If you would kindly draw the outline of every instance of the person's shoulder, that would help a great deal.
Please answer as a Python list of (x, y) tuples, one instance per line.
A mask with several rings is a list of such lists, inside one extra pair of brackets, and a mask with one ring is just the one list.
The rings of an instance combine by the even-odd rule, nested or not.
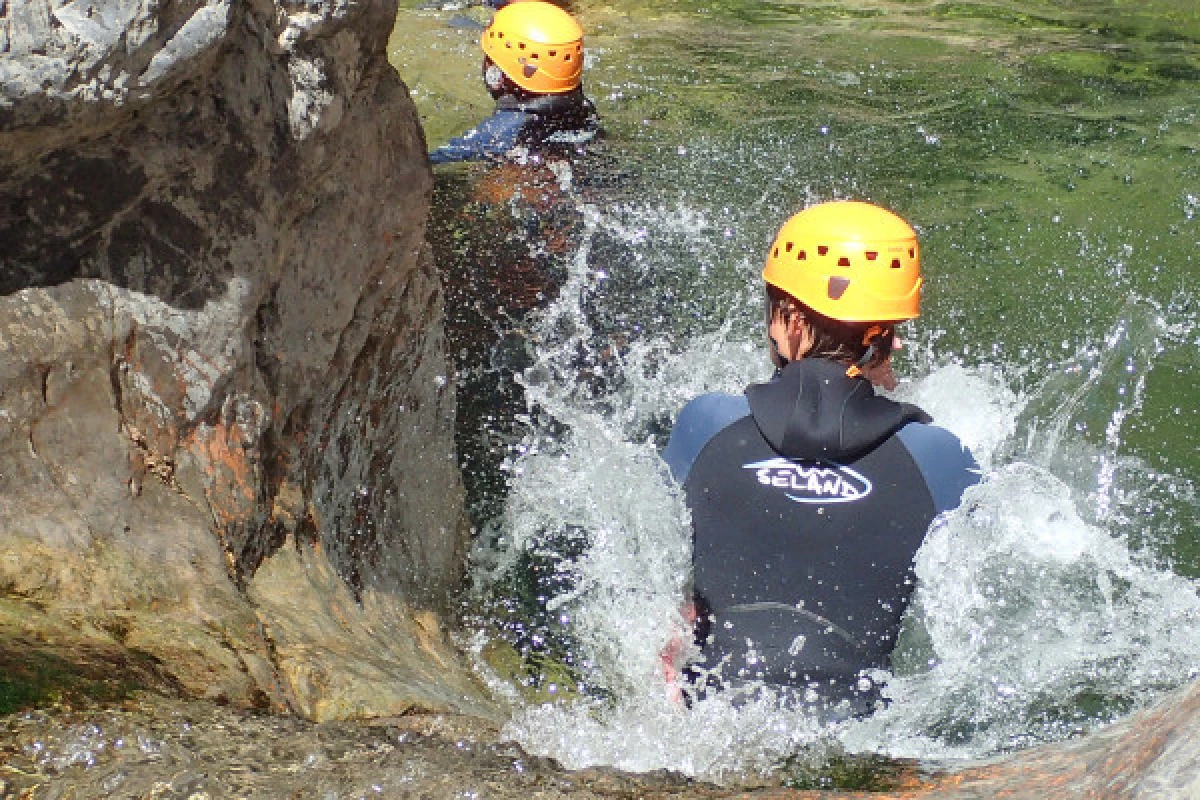
[(923, 450), (934, 450), (940, 456), (957, 455), (973, 460), (969, 450), (956, 435), (947, 429), (932, 423), (916, 421), (911, 421), (906, 424), (898, 431), (898, 435), (905, 444), (919, 447)]
[(957, 506), (965, 489), (981, 480), (981, 470), (969, 448), (951, 431), (936, 425), (920, 422), (910, 422), (897, 432), (897, 436), (911, 455), (929, 488), (936, 508), (939, 513)]
[(749, 406), (745, 395), (713, 392), (697, 396), (687, 403), (680, 412), (679, 419), (688, 418), (704, 419), (710, 417), (724, 417), (730, 420), (738, 418), (749, 413)]
[(526, 115), (518, 111), (498, 109), (477, 125), (430, 153), (431, 164), (438, 164), (463, 161), (501, 158), (518, 143), (518, 136), (527, 122)]
[(721, 393), (708, 393), (694, 398), (686, 404), (676, 417), (670, 440), (662, 455), (678, 483), (685, 481), (693, 463), (708, 441), (730, 424), (750, 414), (749, 406), (745, 396)]
[(517, 109), (495, 109), (492, 114), (480, 122), (476, 129), (482, 133), (494, 135), (510, 132), (530, 122), (531, 115)]
[(708, 393), (697, 397), (688, 402), (677, 416), (672, 436), (677, 432), (693, 437), (701, 436), (706, 440), (736, 420), (750, 415), (750, 407), (744, 394)]

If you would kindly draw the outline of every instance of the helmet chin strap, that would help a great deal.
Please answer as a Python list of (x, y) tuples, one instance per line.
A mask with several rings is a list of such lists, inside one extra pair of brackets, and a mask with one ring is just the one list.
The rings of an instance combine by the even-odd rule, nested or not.
[(854, 364), (847, 368), (846, 372), (846, 376), (851, 378), (863, 376), (863, 371), (873, 358), (876, 352), (875, 344), (870, 344), (861, 358)]
[(884, 326), (872, 325), (864, 334), (862, 343), (868, 347), (856, 363), (848, 368), (846, 372), (847, 377), (859, 377), (863, 375), (863, 371), (875, 356), (877, 352), (876, 340), (885, 333)]

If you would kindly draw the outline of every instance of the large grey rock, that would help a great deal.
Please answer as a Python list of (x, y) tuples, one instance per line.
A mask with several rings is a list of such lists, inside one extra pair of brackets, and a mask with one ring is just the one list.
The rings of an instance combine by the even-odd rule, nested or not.
[[(313, 716), (391, 714), (414, 706), (481, 709), (481, 693), (443, 637), (446, 606), (458, 586), (466, 539), (460, 482), (452, 448), (453, 409), (443, 356), (440, 289), (423, 240), (431, 182), (416, 112), (384, 52), (397, 4), (380, 0), (0, 0), (0, 600), (0, 648), (6, 636), (105, 639), (151, 654), (191, 694), (291, 708)], [(353, 675), (386, 689), (366, 692)]]

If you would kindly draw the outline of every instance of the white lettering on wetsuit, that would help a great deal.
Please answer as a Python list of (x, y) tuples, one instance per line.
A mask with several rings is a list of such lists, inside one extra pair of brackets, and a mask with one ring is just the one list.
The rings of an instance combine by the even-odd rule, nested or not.
[(853, 469), (830, 462), (796, 461), (781, 457), (742, 465), (744, 469), (754, 470), (756, 479), (761, 485), (780, 490), (790, 499), (799, 503), (838, 503), (853, 502), (867, 496), (872, 491), (872, 484), (868, 479)]

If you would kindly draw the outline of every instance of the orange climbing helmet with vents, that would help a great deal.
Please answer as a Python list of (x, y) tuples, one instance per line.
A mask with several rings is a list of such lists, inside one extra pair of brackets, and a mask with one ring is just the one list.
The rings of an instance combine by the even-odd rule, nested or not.
[(558, 94), (569, 92), (580, 86), (583, 64), (583, 30), (571, 15), (553, 4), (539, 0), (526, 0), (510, 3), (496, 12), (491, 22), (482, 34), (481, 45), (486, 55), (519, 87), (535, 93)]
[(921, 279), (917, 237), (912, 227), (900, 217), (880, 206), (858, 201), (831, 201), (807, 208), (791, 217), (781, 228), (769, 252), (762, 278), (826, 317), (849, 322), (902, 321), (919, 315)]

